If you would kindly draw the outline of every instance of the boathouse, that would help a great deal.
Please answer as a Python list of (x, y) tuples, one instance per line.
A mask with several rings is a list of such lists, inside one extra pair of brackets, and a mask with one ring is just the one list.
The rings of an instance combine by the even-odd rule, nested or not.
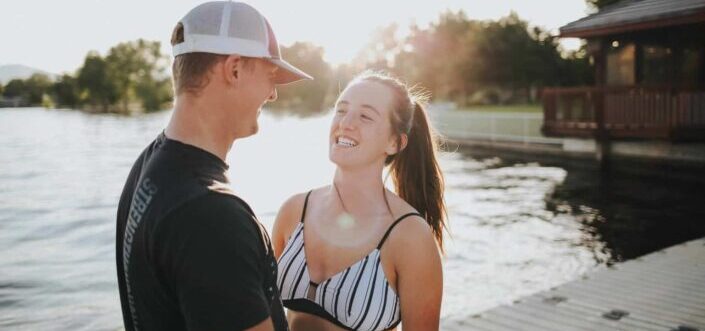
[(594, 67), (595, 86), (563, 88), (547, 88), (542, 91), (544, 118), (542, 129), (545, 136), (554, 137), (592, 138), (599, 142), (607, 142), (615, 140), (664, 140), (672, 142), (705, 142), (705, 0), (623, 0), (612, 5), (604, 7), (598, 12), (559, 28), (561, 37), (583, 38), (587, 43), (587, 52)]

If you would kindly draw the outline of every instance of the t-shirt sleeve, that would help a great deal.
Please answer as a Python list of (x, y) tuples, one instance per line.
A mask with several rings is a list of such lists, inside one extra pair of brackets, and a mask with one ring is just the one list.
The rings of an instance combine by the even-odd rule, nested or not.
[(171, 213), (161, 226), (163, 243), (155, 246), (162, 247), (158, 253), (165, 279), (178, 304), (188, 330), (241, 330), (254, 326), (270, 316), (270, 309), (263, 290), (263, 261), (266, 255), (259, 231), (252, 218), (235, 199), (215, 193), (211, 193), (203, 197), (197, 198)]

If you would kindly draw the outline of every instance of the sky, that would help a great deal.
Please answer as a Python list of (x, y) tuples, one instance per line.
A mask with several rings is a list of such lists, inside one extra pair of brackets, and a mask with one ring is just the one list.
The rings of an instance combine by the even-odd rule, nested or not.
[[(63, 1), (49, 0), (1, 0), (0, 8), (0, 64), (22, 64), (53, 73), (72, 73), (81, 65), (86, 54), (93, 49), (104, 55), (108, 49), (118, 43), (142, 38), (161, 42), (164, 53), (171, 54), (169, 40), (172, 28), (189, 10), (204, 1), (174, 0), (169, 1), (159, 0), (67, 0)], [(425, 27), (447, 9), (454, 10), (463, 9), (470, 19), (498, 19), (513, 11), (532, 24), (555, 32), (561, 26), (585, 16), (588, 10), (585, 0), (370, 0), (327, 1), (299, 0), (295, 1), (251, 0), (247, 2), (259, 10), (270, 22), (281, 45), (289, 45), (296, 41), (308, 41), (325, 48), (325, 61), (334, 64), (347, 63), (365, 46), (375, 28), (397, 22), (401, 34), (412, 22)], [(576, 39), (562, 41), (563, 48), (574, 49), (580, 44)]]

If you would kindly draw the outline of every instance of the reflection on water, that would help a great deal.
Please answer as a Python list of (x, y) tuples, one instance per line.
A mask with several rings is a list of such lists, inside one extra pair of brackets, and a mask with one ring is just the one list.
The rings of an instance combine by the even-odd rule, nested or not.
[[(597, 172), (595, 163), (577, 160), (564, 160), (551, 156), (512, 154), (504, 152), (503, 159), (506, 164), (538, 162), (545, 167), (558, 166), (567, 171), (565, 179), (546, 200), (546, 210), (556, 213), (569, 214), (580, 223), (587, 237), (602, 244), (609, 253), (609, 259), (596, 261), (611, 263), (627, 260), (670, 246), (705, 235), (705, 195), (702, 190), (705, 179), (705, 167), (698, 165), (669, 166), (662, 163), (644, 160), (619, 160), (613, 171), (605, 173)], [(474, 149), (460, 152), (474, 158), (492, 157), (492, 151)], [(583, 245), (591, 245), (587, 240)]]
[[(691, 185), (653, 179), (597, 176), (595, 169), (559, 161), (462, 149), (442, 156), (441, 164), (446, 176), (451, 236), (447, 241), (447, 255), (444, 261), (444, 299), (442, 313), (442, 328), (462, 330), (461, 321), (480, 311), (568, 281), (597, 266), (632, 257), (703, 234), (703, 212), (697, 209), (703, 202)], [(139, 152), (158, 134), (168, 120), (169, 112), (132, 117), (85, 114), (81, 112), (33, 109), (1, 109), (0, 118), (0, 329), (114, 330), (122, 326), (114, 263), (114, 218), (119, 194), (129, 169)], [(269, 116), (265, 113), (260, 119), (260, 134), (236, 143), (228, 159), (234, 190), (251, 203), (263, 222), (270, 228), (277, 208), (289, 195), (328, 183), (334, 170), (327, 158), (328, 116), (305, 119)]]

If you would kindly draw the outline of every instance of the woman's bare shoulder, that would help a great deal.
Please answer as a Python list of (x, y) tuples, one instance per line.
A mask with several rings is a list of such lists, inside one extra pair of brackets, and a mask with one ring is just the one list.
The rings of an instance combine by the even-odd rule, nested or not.
[(414, 207), (400, 197), (395, 194), (390, 192), (388, 195), (390, 206), (396, 217), (399, 217), (413, 213), (418, 214), (407, 216), (397, 224), (391, 232), (388, 239), (391, 245), (401, 250), (413, 249), (413, 246), (419, 246), (416, 244), (424, 244), (420, 247), (427, 247), (431, 246), (435, 247), (435, 241), (432, 229), (426, 220), (419, 213)]
[(297, 193), (291, 196), (284, 202), (280, 208), (274, 224), (274, 229), (280, 228), (293, 229), (298, 222), (301, 221), (301, 218), (306, 201), (306, 197), (310, 195), (313, 196), (325, 187), (320, 188), (316, 188), (309, 191)]

